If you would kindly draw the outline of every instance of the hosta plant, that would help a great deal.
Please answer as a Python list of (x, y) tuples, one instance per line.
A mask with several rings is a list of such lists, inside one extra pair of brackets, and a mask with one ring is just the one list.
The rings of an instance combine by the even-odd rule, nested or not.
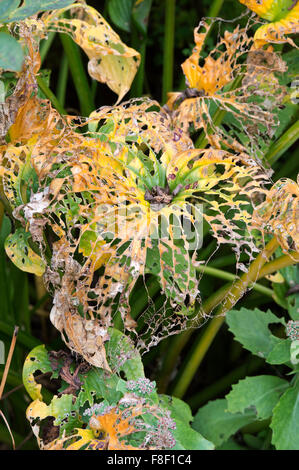
[[(7, 255), (18, 269), (35, 276), (45, 295), (49, 292), (53, 300), (48, 318), (59, 332), (66, 348), (55, 351), (39, 344), (27, 356), (23, 370), (23, 383), (31, 399), (26, 415), (40, 448), (58, 450), (211, 449), (221, 447), (237, 430), (250, 423), (271, 418), (272, 442), (276, 448), (296, 448), (299, 437), (281, 438), (285, 428), (289, 436), (297, 430), (293, 414), (286, 424), (279, 417), (287, 403), (295, 407), (297, 397), (298, 313), (275, 293), (274, 301), (289, 310), (290, 319), (278, 318), (273, 313), (233, 307), (251, 287), (269, 294), (269, 288), (254, 285), (257, 281), (272, 274), (297, 262), (299, 242), (298, 210), (299, 198), (298, 184), (290, 178), (272, 182), (273, 173), (267, 156), (279, 138), (285, 139), (281, 145), (290, 146), (294, 138), (292, 133), (284, 135), (282, 126), (292, 108), (289, 66), (291, 59), (284, 59), (276, 44), (285, 43), (296, 51), (296, 44), (290, 37), (297, 29), (297, 5), (285, 0), (280, 11), (275, 2), (242, 2), (270, 24), (260, 27), (260, 19), (250, 13), (242, 25), (219, 23), (219, 38), (207, 54), (206, 44), (217, 19), (203, 19), (194, 31), (194, 48), (182, 65), (186, 89), (175, 92), (169, 89), (165, 105), (149, 97), (139, 97), (120, 103), (129, 91), (141, 61), (141, 53), (125, 44), (100, 13), (83, 1), (41, 3), (24, 16), (26, 3), (17, 10), (11, 10), (5, 20), (24, 53), (23, 67), (12, 74), (3, 74), (4, 100), (1, 109), (1, 141), (0, 154), (1, 200), (8, 214), (3, 245)], [(205, 352), (225, 319), (230, 329), (245, 348), (272, 364), (284, 364), (291, 369), (291, 381), (270, 375), (247, 378), (235, 385), (227, 397), (199, 408), (194, 421), (189, 406), (178, 398), (183, 396)], [(82, 89), (76, 76), (75, 60), (81, 71), (82, 64), (76, 44), (87, 54), (89, 77), (108, 86), (118, 96), (115, 104), (94, 109), (84, 100), (86, 89), (78, 97), (84, 116), (65, 112), (43, 77), (40, 43), (55, 33), (60, 33), (76, 85)], [(219, 252), (230, 253), (234, 269), (225, 276), (232, 282), (205, 299), (205, 274), (211, 273), (208, 263)], [(164, 394), (179, 354), (196, 328), (207, 321), (213, 312), (214, 318), (210, 320), (195, 351), (173, 388), (174, 397)], [(157, 383), (145, 378), (141, 355), (174, 335), (172, 353), (162, 365)], [(268, 328), (270, 322), (286, 328), (287, 339), (272, 335)], [(132, 18), (138, 23), (140, 3), (149, 11), (151, 2), (142, 1), (132, 5)], [(213, 422), (233, 415), (230, 428), (215, 430)], [(128, 24), (114, 18), (112, 2), (108, 2), (111, 19), (122, 29), (130, 31)], [(269, 402), (265, 403), (264, 394), (269, 395)], [(262, 397), (253, 393), (255, 386)]]

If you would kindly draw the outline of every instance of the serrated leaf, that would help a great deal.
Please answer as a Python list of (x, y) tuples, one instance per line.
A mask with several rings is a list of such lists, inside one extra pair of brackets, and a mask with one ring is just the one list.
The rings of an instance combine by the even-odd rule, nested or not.
[(21, 45), (14, 37), (9, 34), (4, 32), (0, 32), (0, 69), (12, 71), (17, 72), (21, 71), (24, 58), (23, 50)]
[(290, 387), (283, 395), (273, 411), (273, 417), (270, 426), (273, 431), (272, 442), (277, 450), (299, 450), (299, 383), (297, 380), (297, 384), (293, 387)]
[(112, 21), (116, 26), (125, 31), (130, 33), (131, 27), (131, 13), (133, 4), (133, 0), (109, 0), (108, 5), (108, 9), (109, 15)]
[(236, 340), (240, 342), (243, 346), (254, 354), (264, 358), (267, 360), (267, 357), (277, 344), (281, 343), (282, 340), (272, 334), (269, 328), (270, 323), (284, 324), (284, 322), (269, 311), (265, 312), (258, 309), (250, 310), (242, 307), (239, 311), (233, 310), (227, 313), (226, 317), (226, 321), (229, 327), (229, 329), (234, 335)]
[(203, 436), (210, 441), (214, 443), (216, 447), (227, 441), (229, 437), (236, 433), (239, 429), (248, 424), (255, 421), (256, 417), (255, 413), (251, 411), (247, 411), (242, 414), (240, 413), (236, 413), (232, 414), (227, 411), (227, 403), (226, 399), (219, 399), (211, 402), (199, 409), (194, 418), (192, 428), (198, 431)]
[(236, 384), (232, 386), (232, 391), (226, 396), (228, 407), (228, 411), (232, 413), (242, 413), (249, 408), (253, 408), (256, 412), (257, 418), (262, 419), (268, 418), (272, 415), (272, 411), (279, 399), (281, 395), (289, 385), (287, 381), (278, 377), (274, 376), (261, 375), (256, 377), (247, 377)]
[(33, 251), (29, 244), (29, 239), (31, 239), (31, 234), (27, 232), (22, 228), (18, 228), (14, 234), (11, 234), (6, 238), (5, 245), (6, 254), (11, 260), (20, 270), (34, 274), (41, 277), (45, 270), (45, 264), (41, 257)]
[(52, 368), (45, 345), (39, 345), (32, 350), (27, 356), (23, 367), (23, 371), (22, 375), (25, 388), (28, 393), (33, 400), (37, 399), (42, 400), (41, 388), (42, 386), (36, 382), (34, 378), (34, 374), (36, 371), (40, 371), (44, 373), (48, 372), (52, 372)]
[(77, 400), (78, 406), (83, 406), (87, 401), (91, 407), (95, 400), (101, 399), (105, 399), (111, 404), (118, 402), (122, 395), (117, 389), (117, 384), (119, 379), (116, 375), (112, 375), (108, 373), (102, 369), (95, 368), (84, 374), (79, 374), (79, 377), (82, 383), (80, 391)]

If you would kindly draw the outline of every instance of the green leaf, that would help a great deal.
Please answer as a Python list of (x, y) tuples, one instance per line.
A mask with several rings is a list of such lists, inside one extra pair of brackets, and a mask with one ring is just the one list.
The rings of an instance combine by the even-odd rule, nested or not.
[(226, 320), (230, 330), (234, 335), (236, 340), (240, 342), (243, 346), (254, 354), (264, 358), (267, 360), (267, 357), (277, 344), (281, 343), (282, 340), (272, 334), (268, 326), (273, 323), (285, 325), (285, 322), (278, 318), (273, 314), (270, 311), (264, 312), (258, 309), (250, 310), (242, 307), (239, 311), (233, 310), (227, 313)]
[[(13, 22), (22, 20), (36, 14), (37, 13), (43, 11), (58, 9), (63, 8), (73, 3), (73, 0), (24, 0), (21, 7), (18, 8), (22, 0), (12, 0), (7, 1), (5, 0), (1, 2), (0, 13), (0, 23), (6, 23)], [(6, 10), (2, 4), (3, 3), (7, 5), (10, 4)]]
[(133, 0), (109, 0), (108, 7), (109, 16), (114, 24), (121, 29), (129, 33), (131, 29), (131, 13), (133, 4)]
[(49, 406), (48, 405), (49, 412), (48, 416), (53, 416), (56, 418), (53, 424), (60, 427), (60, 437), (64, 431), (67, 433), (72, 433), (76, 427), (79, 427), (83, 424), (79, 417), (79, 410), (77, 401), (73, 404), (73, 398), (72, 394), (64, 394), (59, 397), (54, 396)]
[(25, 388), (28, 393), (33, 400), (39, 399), (42, 400), (41, 388), (42, 386), (35, 381), (33, 373), (40, 371), (44, 373), (48, 372), (52, 372), (52, 368), (45, 345), (39, 345), (32, 350), (27, 356), (23, 367), (23, 371), (22, 375)]
[(148, 20), (152, 3), (152, 0), (136, 0), (134, 6), (133, 5), (132, 18), (134, 22), (134, 23), (139, 30), (145, 36), (147, 32)]
[(110, 368), (117, 373), (124, 372), (126, 376), (127, 380), (135, 380), (141, 377), (144, 377), (144, 369), (140, 355), (131, 343), (128, 337), (127, 337), (117, 329), (110, 328), (109, 330), (110, 340), (105, 343), (107, 358)]
[(0, 69), (12, 71), (17, 72), (21, 71), (23, 62), (24, 60), (24, 56), (21, 44), (12, 36), (8, 33), (0, 32)]
[(273, 431), (272, 442), (277, 450), (299, 450), (299, 382), (297, 381), (296, 385), (288, 389), (282, 396), (280, 400), (274, 409), (272, 421), (270, 425)]
[(297, 78), (299, 74), (298, 52), (295, 48), (282, 55), (282, 57), (287, 66), (287, 71), (279, 79), (280, 83), (285, 85), (291, 82), (292, 80)]
[(0, 5), (0, 22), (5, 22), (5, 18), (9, 16), (11, 12), (13, 12), (19, 5), (21, 1), (22, 0), (1, 0)]
[(53, 424), (60, 427), (60, 436), (65, 431), (68, 433), (73, 431), (75, 427), (80, 427), (81, 423), (79, 416), (79, 411), (76, 403), (73, 403), (73, 398), (72, 394), (64, 394), (59, 397), (54, 396), (49, 405), (38, 399), (32, 402), (28, 407), (27, 412), (27, 416), (32, 426), (35, 426), (35, 432), (39, 432), (39, 426), (38, 422), (48, 417), (48, 416), (56, 418)]
[(222, 444), (215, 449), (218, 450), (248, 450), (247, 447), (239, 445), (239, 444), (235, 442), (233, 438), (230, 438), (230, 439)]
[(190, 427), (187, 427), (185, 423), (179, 420), (175, 420), (176, 422), (176, 428), (173, 432), (173, 435), (177, 442), (177, 444), (180, 444), (184, 449), (189, 450), (213, 450), (215, 447), (213, 443), (203, 437), (201, 434)]
[(215, 446), (196, 431), (190, 427), (190, 423), (193, 419), (191, 410), (188, 404), (177, 398), (166, 395), (159, 395), (159, 406), (167, 408), (171, 413), (171, 417), (176, 421), (176, 429), (172, 432), (176, 440), (176, 445), (173, 450), (185, 449), (190, 450), (213, 450)]
[(45, 264), (41, 257), (33, 251), (29, 244), (29, 240), (31, 239), (31, 234), (27, 232), (22, 228), (18, 228), (14, 234), (11, 234), (6, 238), (5, 245), (6, 254), (11, 260), (20, 270), (34, 274), (40, 276), (44, 273), (45, 269)]
[(171, 411), (171, 416), (175, 421), (179, 420), (187, 425), (189, 425), (193, 418), (191, 410), (188, 404), (178, 398), (166, 395), (159, 395), (159, 402), (161, 406), (166, 408)]
[(119, 378), (115, 375), (111, 375), (102, 369), (96, 369), (94, 368), (84, 374), (79, 374), (79, 377), (82, 383), (78, 397), (76, 402), (77, 402), (79, 406), (83, 406), (87, 401), (91, 407), (97, 399), (105, 399), (111, 404), (118, 402), (122, 395), (121, 393), (116, 390)]
[(232, 386), (232, 391), (226, 396), (228, 407), (228, 411), (231, 413), (243, 412), (252, 407), (256, 412), (257, 418), (262, 419), (269, 418), (272, 414), (272, 410), (277, 403), (281, 395), (289, 385), (287, 381), (278, 377), (274, 376), (261, 375), (256, 377), (247, 377), (236, 384)]
[(281, 341), (276, 344), (268, 355), (266, 359), (268, 363), (273, 364), (282, 364), (287, 363), (290, 361), (291, 357), (291, 353), (290, 349), (291, 345), (291, 340), (289, 339), (282, 339)]
[(247, 411), (242, 414), (238, 413), (232, 414), (227, 411), (227, 399), (219, 399), (211, 402), (199, 409), (194, 418), (192, 428), (196, 430), (200, 433), (207, 439), (215, 444), (215, 446), (219, 446), (226, 441), (227, 441), (230, 436), (236, 433), (239, 429), (256, 420), (256, 414), (252, 411)]
[(293, 365), (296, 366), (299, 364), (299, 340), (294, 340), (296, 341), (292, 341), (290, 351), (290, 360)]

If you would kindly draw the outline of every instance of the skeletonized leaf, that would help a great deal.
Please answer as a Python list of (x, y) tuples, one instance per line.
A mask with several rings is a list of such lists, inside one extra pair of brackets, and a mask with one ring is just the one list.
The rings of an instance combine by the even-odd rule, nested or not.
[(277, 238), (284, 252), (295, 251), (299, 253), (299, 187), (298, 185), (299, 179), (298, 175), (298, 182), (286, 178), (278, 180), (267, 193), (265, 201), (261, 205), (253, 214), (253, 218), (256, 218), (257, 222), (264, 224), (265, 228), (272, 231)]

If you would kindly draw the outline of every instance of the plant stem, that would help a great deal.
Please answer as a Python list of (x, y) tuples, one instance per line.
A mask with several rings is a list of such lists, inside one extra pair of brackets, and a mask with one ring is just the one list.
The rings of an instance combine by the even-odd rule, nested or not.
[(56, 92), (57, 98), (61, 105), (64, 107), (65, 103), (66, 92), (68, 76), (68, 62), (66, 54), (64, 54), (61, 62), (58, 79)]
[[(5, 427), (0, 425), (0, 441), (8, 444), (12, 441), (10, 437), (9, 432)], [(19, 434), (17, 434), (14, 430), (14, 439), (17, 447), (19, 445), (23, 442), (24, 438)], [(25, 447), (24, 445), (23, 449), (36, 449), (36, 444), (33, 440), (32, 442), (26, 442)]]
[(275, 236), (266, 246), (249, 267), (248, 272), (243, 274), (240, 278), (232, 287), (228, 295), (224, 299), (214, 318), (209, 322), (204, 332), (198, 339), (191, 356), (180, 376), (173, 390), (173, 395), (180, 398), (183, 397), (197, 370), (216, 335), (225, 320), (225, 313), (231, 309), (244, 294), (250, 284), (256, 281), (259, 271), (269, 258), (279, 246)]
[(7, 377), (11, 362), (13, 353), (15, 348), (16, 341), (19, 329), (19, 327), (15, 326), (14, 329), (10, 347), (2, 378), (0, 385), (0, 400), (1, 400)]
[(51, 102), (53, 105), (61, 115), (66, 115), (66, 112), (63, 107), (60, 103), (57, 98), (54, 94), (49, 88), (41, 76), (38, 76), (37, 79), (38, 86), (39, 86), (41, 90), (45, 95)]
[[(165, 391), (168, 383), (170, 374), (174, 367), (181, 352), (189, 340), (194, 330), (195, 329), (191, 328), (174, 337), (168, 354), (165, 360), (160, 374), (161, 380), (161, 390)], [(258, 279), (265, 277), (265, 276), (285, 267), (296, 264), (299, 260), (298, 253), (292, 252), (288, 255), (284, 255), (264, 265), (264, 267), (259, 271)], [(223, 286), (206, 300), (202, 305), (202, 309), (205, 314), (209, 314), (221, 301), (230, 291), (232, 283), (230, 283)]]
[(219, 15), (221, 9), (224, 2), (224, 0), (214, 0), (208, 12), (208, 17), (215, 17)]
[(141, 61), (136, 75), (131, 87), (131, 97), (138, 97), (142, 96), (143, 92), (144, 81), (145, 75), (145, 68), (146, 46), (146, 37), (140, 37), (140, 33), (134, 25), (132, 25), (132, 47), (140, 52), (141, 57)]
[(273, 179), (276, 183), (276, 181), (283, 177), (289, 177), (294, 179), (294, 176), (297, 175), (299, 169), (298, 154), (298, 149), (295, 149), (291, 156), (286, 159), (285, 163), (281, 164), (279, 161), (278, 165), (278, 169), (274, 172)]
[[(231, 273), (211, 267), (207, 266), (200, 266), (195, 269), (205, 274), (226, 280), (233, 281), (237, 278), (237, 276)], [(268, 296), (273, 297), (274, 293), (274, 291), (260, 284), (255, 283), (252, 287), (255, 290), (264, 294)]]
[(76, 90), (80, 105), (81, 114), (84, 116), (88, 116), (95, 108), (90, 88), (89, 83), (82, 60), (79, 48), (70, 37), (65, 34), (60, 34), (61, 41), (67, 57), (72, 77)]
[(298, 138), (299, 134), (299, 119), (293, 125), (289, 127), (287, 131), (275, 142), (272, 145), (268, 151), (265, 157), (271, 166), (286, 152), (289, 147), (295, 143)]
[(165, 31), (164, 40), (163, 63), (162, 88), (162, 103), (164, 104), (167, 99), (167, 93), (173, 89), (173, 75), (174, 53), (174, 43), (175, 21), (175, 0), (165, 0)]
[[(20, 344), (25, 347), (25, 348), (30, 350), (40, 344), (40, 342), (32, 336), (28, 335), (22, 331), (19, 331), (18, 336), (18, 344)], [(1, 321), (0, 322), (0, 331), (6, 335), (6, 336), (11, 337), (13, 333), (13, 326), (8, 324), (7, 322)]]
[(55, 38), (56, 33), (54, 32), (49, 32), (48, 35), (47, 39), (44, 39), (41, 43), (40, 49), (41, 65), (45, 59), (48, 52)]
[(275, 259), (264, 265), (259, 274), (259, 278), (261, 278), (273, 273), (285, 267), (295, 264), (299, 262), (299, 254), (296, 252), (290, 252), (289, 255), (283, 255)]

